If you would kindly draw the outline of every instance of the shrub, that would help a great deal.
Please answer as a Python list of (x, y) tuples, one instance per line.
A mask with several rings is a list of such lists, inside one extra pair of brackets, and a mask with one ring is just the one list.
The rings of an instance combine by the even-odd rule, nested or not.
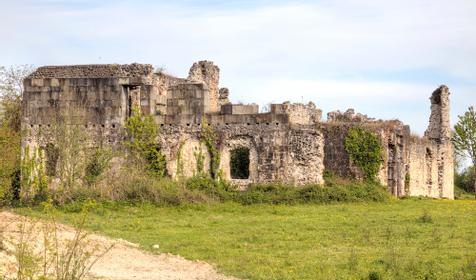
[(94, 183), (98, 178), (108, 167), (110, 161), (112, 157), (112, 152), (108, 150), (99, 148), (94, 151), (90, 157), (85, 169), (85, 181), (89, 184)]
[(260, 184), (252, 185), (245, 191), (239, 193), (235, 196), (235, 200), (243, 204), (269, 203), (276, 204), (316, 203), (320, 204), (324, 203), (345, 202), (373, 201), (378, 202), (386, 201), (390, 199), (389, 195), (382, 186), (376, 183), (365, 183), (355, 182), (337, 183), (331, 181), (325, 185), (310, 185), (302, 187), (277, 183)]
[(127, 149), (132, 159), (140, 164), (145, 163), (147, 170), (156, 175), (163, 177), (167, 175), (165, 156), (161, 153), (160, 148), (156, 143), (156, 139), (158, 132), (157, 125), (151, 115), (142, 116), (139, 109), (135, 108), (133, 116), (129, 117), (125, 125), (126, 135), (126, 140), (124, 141), (124, 145)]
[(379, 272), (373, 271), (369, 273), (368, 278), (370, 280), (381, 280), (382, 278), (381, 274)]
[(424, 223), (433, 223), (433, 219), (431, 215), (430, 213), (429, 215), (429, 213), (425, 211), (418, 219), (419, 222)]
[(383, 161), (382, 158), (382, 146), (377, 136), (373, 133), (361, 127), (356, 127), (350, 129), (345, 140), (345, 148), (352, 162), (360, 168), (364, 175), (364, 178), (368, 180), (374, 180), (378, 172)]

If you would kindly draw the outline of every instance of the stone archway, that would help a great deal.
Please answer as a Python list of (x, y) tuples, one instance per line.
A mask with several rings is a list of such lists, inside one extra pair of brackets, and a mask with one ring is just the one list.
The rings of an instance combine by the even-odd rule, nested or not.
[[(226, 140), (220, 152), (220, 168), (223, 173), (224, 178), (228, 180), (235, 181), (238, 183), (250, 183), (258, 181), (258, 158), (256, 146), (254, 142), (251, 138), (235, 138)], [(235, 161), (235, 166), (232, 168), (232, 162)], [(232, 175), (232, 169), (238, 169), (233, 171)], [(236, 160), (240, 161), (237, 164)]]
[(182, 176), (186, 178), (191, 177), (200, 173), (210, 174), (210, 156), (207, 147), (197, 139), (190, 138), (182, 142), (178, 150), (178, 152), (175, 166), (176, 168), (175, 173), (174, 171), (175, 176)]

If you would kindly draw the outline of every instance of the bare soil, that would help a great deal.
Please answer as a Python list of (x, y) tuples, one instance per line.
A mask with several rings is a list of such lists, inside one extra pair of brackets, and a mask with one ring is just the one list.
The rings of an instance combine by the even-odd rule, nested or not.
[[(193, 279), (198, 280), (237, 280), (236, 278), (224, 276), (220, 274), (209, 264), (198, 261), (190, 261), (178, 256), (167, 254), (159, 254), (155, 255), (138, 249), (138, 246), (123, 240), (116, 240), (95, 234), (88, 235), (89, 244), (98, 246), (104, 248), (114, 245), (92, 268), (88, 275), (89, 279), (129, 280), (129, 279), (146, 280), (152, 280), (156, 279), (165, 280)], [(13, 242), (20, 237), (19, 227), (20, 223), (36, 223), (32, 220), (6, 211), (0, 213), (0, 243), (2, 238), (9, 241), (0, 246), (0, 276), (4, 275), (10, 277), (15, 275), (16, 267), (12, 249), (4, 244)], [(61, 239), (66, 240), (73, 239), (75, 232), (74, 228), (62, 225), (59, 225), (57, 232)], [(37, 243), (41, 243), (42, 238), (42, 234), (32, 234)]]

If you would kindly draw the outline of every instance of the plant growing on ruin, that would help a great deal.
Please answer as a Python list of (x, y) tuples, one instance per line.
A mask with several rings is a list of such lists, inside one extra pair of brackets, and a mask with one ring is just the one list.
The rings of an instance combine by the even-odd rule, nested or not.
[(220, 179), (221, 175), (220, 168), (220, 155), (219, 151), (217, 147), (218, 142), (218, 138), (214, 129), (205, 119), (202, 124), (201, 135), (201, 142), (203, 142), (207, 148), (210, 158), (210, 171), (212, 178), (216, 179)]
[(137, 107), (133, 111), (133, 115), (127, 119), (125, 126), (126, 134), (126, 140), (124, 144), (133, 159), (139, 161), (145, 161), (146, 168), (153, 173), (159, 176), (166, 176), (166, 161), (165, 157), (160, 150), (160, 146), (157, 145), (156, 140), (158, 133), (158, 128), (151, 115), (143, 116)]
[(201, 145), (200, 145), (197, 151), (194, 152), (194, 156), (196, 160), (196, 168), (197, 174), (203, 174), (204, 172), (204, 166), (205, 158)]
[(176, 175), (179, 180), (182, 180), (184, 176), (184, 165), (182, 157), (183, 144), (181, 144), (178, 149), (177, 154), (177, 158)]
[(383, 160), (382, 159), (382, 146), (377, 136), (373, 133), (361, 127), (355, 127), (350, 129), (345, 140), (345, 148), (350, 158), (351, 162), (360, 168), (366, 180), (375, 180)]
[(52, 174), (59, 179), (61, 188), (65, 190), (70, 190), (82, 183), (86, 166), (86, 144), (89, 140), (88, 135), (83, 126), (67, 124), (61, 120), (52, 126), (52, 130), (54, 142), (54, 148), (50, 147), (50, 151), (56, 151), (57, 155), (53, 153), (46, 157), (49, 160), (54, 160), (56, 155), (57, 157), (56, 171), (51, 170)]
[(21, 174), (22, 174), (20, 183), (21, 191), (21, 197), (23, 201), (30, 202), (34, 200), (39, 200), (43, 199), (46, 195), (48, 184), (48, 178), (45, 172), (44, 157), (42, 152), (39, 148), (35, 148), (31, 151), (27, 146), (23, 152), (24, 154), (21, 160)]
[[(456, 153), (467, 158), (471, 159), (473, 166), (476, 166), (476, 113), (473, 107), (471, 105), (463, 116), (458, 116), (458, 122), (454, 128), (453, 142), (455, 149)], [(474, 182), (474, 190), (476, 196), (476, 179)]]

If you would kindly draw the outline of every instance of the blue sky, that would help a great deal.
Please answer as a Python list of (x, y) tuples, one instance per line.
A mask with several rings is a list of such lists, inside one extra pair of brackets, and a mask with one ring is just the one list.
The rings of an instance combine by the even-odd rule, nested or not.
[(270, 102), (297, 101), (312, 101), (325, 112), (352, 107), (358, 111), (379, 118), (398, 118), (411, 125), (414, 132), (421, 134), (425, 130), (429, 116), (429, 97), (432, 91), (441, 84), (448, 84), (452, 93), (452, 121), (470, 105), (476, 105), (476, 0), (405, 0), (397, 1), (353, 0), (289, 1), (283, 0), (263, 1), (192, 1), (188, 0), (164, 1), (21, 0), (11, 1), (0, 0), (0, 65), (25, 64), (43, 65), (105, 63), (150, 63), (157, 67), (164, 67), (172, 74), (185, 77), (192, 62), (204, 59), (212, 60), (221, 67), (221, 86), (229, 87), (233, 101), (265, 105)]

